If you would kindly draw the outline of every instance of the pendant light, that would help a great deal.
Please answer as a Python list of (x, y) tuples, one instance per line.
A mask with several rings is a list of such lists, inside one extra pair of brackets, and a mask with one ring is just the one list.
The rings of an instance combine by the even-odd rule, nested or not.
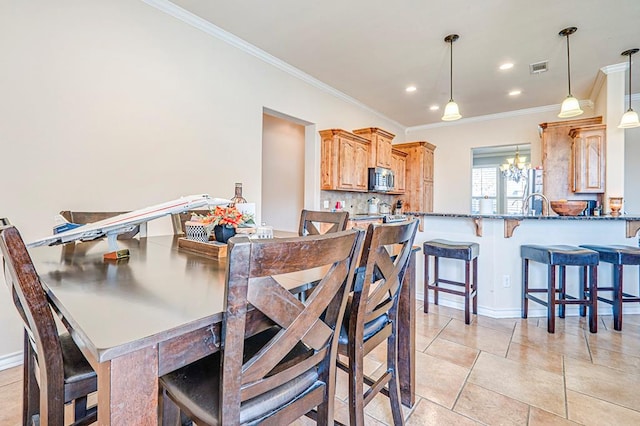
[(461, 117), (457, 103), (453, 99), (453, 64), (452, 60), (453, 54), (453, 42), (459, 39), (459, 35), (455, 34), (451, 34), (446, 36), (444, 40), (446, 43), (450, 43), (450, 101), (446, 104), (442, 118), (443, 121), (452, 121), (460, 119)]
[(584, 112), (580, 108), (579, 101), (571, 93), (570, 59), (569, 36), (577, 31), (577, 27), (569, 27), (560, 31), (558, 35), (566, 36), (567, 46), (567, 58), (568, 80), (568, 96), (562, 103), (560, 112), (558, 115), (559, 118), (568, 118), (577, 116), (582, 114)]
[(632, 92), (631, 87), (631, 76), (632, 78), (631, 70), (632, 60), (631, 56), (639, 51), (638, 47), (622, 52), (621, 55), (629, 56), (629, 107), (626, 113), (622, 116), (621, 121), (618, 127), (623, 129), (627, 128), (631, 128), (640, 127), (640, 123), (638, 115), (631, 107), (631, 96)]

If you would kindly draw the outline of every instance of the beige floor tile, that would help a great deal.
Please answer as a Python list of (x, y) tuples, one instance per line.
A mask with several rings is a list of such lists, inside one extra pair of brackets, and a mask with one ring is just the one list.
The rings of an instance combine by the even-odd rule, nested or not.
[(507, 359), (515, 361), (519, 363), (529, 365), (535, 367), (557, 374), (563, 374), (563, 360), (561, 354), (549, 351), (542, 347), (531, 347), (512, 342), (509, 347), (507, 354)]
[[(375, 419), (385, 424), (393, 424), (393, 417), (389, 398), (381, 394), (377, 394), (374, 398), (365, 408), (365, 413)], [(401, 405), (403, 413), (403, 418), (406, 420), (413, 409)]]
[(520, 319), (508, 318), (492, 318), (481, 316), (477, 316), (475, 322), (478, 325), (488, 328), (507, 333), (512, 333), (517, 323), (521, 321)]
[(638, 356), (634, 356), (632, 355), (600, 348), (596, 346), (591, 346), (591, 355), (594, 364), (602, 365), (608, 367), (630, 372), (633, 374), (640, 374), (640, 350), (637, 354)]
[(520, 401), (543, 409), (564, 417), (565, 411), (564, 383), (562, 376), (529, 366), (523, 365), (514, 361), (483, 352), (482, 351), (469, 377), (468, 382), (473, 383), (490, 390)]
[(0, 386), (4, 386), (4, 385), (20, 381), (22, 381), (23, 371), (22, 366), (18, 366), (12, 368), (0, 371)]
[(501, 356), (505, 356), (511, 340), (511, 334), (498, 331), (475, 324), (466, 325), (463, 321), (453, 319), (445, 328), (438, 337), (444, 339), (464, 345), (468, 347), (481, 350)]
[(557, 332), (553, 334), (548, 333), (545, 328), (536, 327), (528, 323), (520, 323), (517, 325), (513, 335), (512, 342), (535, 348), (544, 348), (549, 351), (579, 359), (591, 360), (588, 346), (584, 334), (580, 335)]
[(522, 425), (527, 423), (529, 411), (529, 406), (524, 403), (468, 382), (463, 389), (454, 407), (454, 411), (488, 425)]
[(425, 352), (427, 354), (437, 358), (449, 361), (453, 363), (469, 369), (472, 367), (479, 353), (477, 349), (470, 348), (466, 346), (441, 338), (436, 338), (428, 347)]
[(640, 424), (640, 412), (632, 410), (594, 398), (567, 389), (568, 411), (569, 419), (585, 425), (636, 425)]
[(14, 382), (0, 387), (0, 425), (6, 426), (21, 425), (22, 423), (22, 381), (18, 382)]
[(566, 426), (577, 425), (580, 423), (577, 423), (535, 407), (530, 407), (529, 418), (528, 426)]
[(633, 374), (575, 359), (565, 358), (565, 365), (566, 389), (573, 391), (632, 409), (640, 411), (640, 398), (638, 390), (638, 386), (640, 383), (640, 375)]
[[(464, 321), (464, 311), (457, 309), (441, 305), (435, 305), (431, 302), (429, 305), (429, 312), (443, 317), (449, 318), (453, 318)], [(472, 315), (472, 318), (475, 318), (475, 315)]]
[[(556, 315), (555, 328), (555, 333), (564, 333), (578, 335), (584, 335), (585, 330), (589, 331), (588, 317), (581, 317), (576, 315), (568, 316), (561, 318)], [(547, 330), (547, 320), (545, 316), (538, 321), (538, 327)], [(598, 327), (604, 324), (598, 323)]]
[(595, 347), (627, 354), (637, 356), (640, 352), (640, 336), (628, 331), (621, 332), (612, 330), (600, 330), (597, 334), (586, 333), (588, 343), (591, 348)]
[(442, 316), (432, 313), (426, 314), (419, 312), (416, 319), (416, 350), (420, 351), (424, 351), (451, 320), (451, 317)]
[(441, 405), (448, 408), (452, 408), (459, 393), (466, 380), (469, 369), (452, 363), (417, 351), (416, 356), (416, 395), (428, 399)]
[(414, 411), (409, 418), (407, 422), (407, 426), (445, 426), (449, 425), (456, 426), (472, 426), (482, 424), (460, 414), (456, 413), (428, 400), (422, 399), (417, 403)]

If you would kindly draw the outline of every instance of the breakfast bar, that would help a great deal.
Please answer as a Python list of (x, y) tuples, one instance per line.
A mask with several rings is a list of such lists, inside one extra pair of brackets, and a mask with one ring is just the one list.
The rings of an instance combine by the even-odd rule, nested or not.
[[(412, 215), (423, 219), (423, 229), (416, 237), (416, 245), (434, 239), (474, 242), (480, 244), (480, 254), (478, 258), (478, 313), (495, 318), (519, 317), (521, 313), (521, 270), (520, 246), (526, 244), (549, 245), (553, 244), (580, 245), (624, 245), (637, 247), (639, 243), (640, 215), (602, 216), (534, 216), (512, 215), (484, 215), (449, 213), (408, 212)], [(441, 264), (442, 275), (454, 280), (461, 280), (463, 272), (454, 262), (444, 259)], [(546, 281), (546, 269), (541, 265), (532, 265), (530, 269), (531, 283)], [(444, 295), (439, 298), (441, 304), (462, 309), (462, 302), (456, 298)], [(625, 271), (625, 281), (631, 283), (639, 282), (637, 267)], [(610, 264), (599, 267), (599, 275), (604, 281), (611, 276)], [(531, 306), (530, 316), (545, 316), (545, 311), (541, 306)], [(568, 271), (568, 283), (576, 285), (577, 271)], [(626, 314), (640, 311), (635, 304), (623, 307)], [(610, 306), (602, 305), (602, 314), (610, 315)], [(577, 314), (577, 306), (568, 308), (568, 315)], [(638, 293), (638, 286), (629, 285), (627, 291)], [(419, 272), (424, 266), (420, 255), (417, 267)], [(418, 291), (424, 287), (418, 283)]]

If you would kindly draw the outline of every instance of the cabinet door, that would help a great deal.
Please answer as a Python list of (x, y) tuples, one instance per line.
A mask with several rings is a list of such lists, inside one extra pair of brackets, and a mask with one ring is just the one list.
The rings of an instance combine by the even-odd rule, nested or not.
[(356, 158), (356, 143), (347, 139), (340, 138), (339, 143), (338, 166), (338, 189), (355, 189), (356, 187), (355, 171), (354, 166)]
[(377, 135), (376, 139), (376, 164), (378, 167), (391, 168), (392, 164), (391, 152), (392, 148), (391, 140), (384, 137), (380, 135)]
[(400, 155), (392, 152), (391, 157), (391, 168), (394, 174), (395, 184), (395, 191), (393, 192), (405, 193), (406, 187), (406, 166), (407, 162), (406, 155)]
[(355, 155), (355, 162), (349, 165), (352, 171), (355, 184), (355, 189), (363, 191), (368, 191), (368, 170), (367, 166), (369, 153), (368, 152), (368, 145), (356, 142), (354, 145)]
[(578, 132), (574, 134), (572, 149), (573, 180), (572, 185), (573, 191), (579, 193), (603, 193), (605, 189), (605, 144), (604, 131), (590, 131)]
[(424, 148), (423, 162), (424, 170), (424, 179), (426, 180), (433, 181), (433, 176), (434, 152), (429, 149)]
[(433, 181), (425, 181), (423, 191), (423, 200), (424, 212), (433, 212)]

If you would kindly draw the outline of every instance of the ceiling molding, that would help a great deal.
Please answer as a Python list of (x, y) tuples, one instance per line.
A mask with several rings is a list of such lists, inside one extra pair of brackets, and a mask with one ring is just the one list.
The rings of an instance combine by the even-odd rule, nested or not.
[(617, 72), (622, 72), (626, 71), (628, 67), (628, 63), (627, 62), (623, 62), (623, 63), (614, 64), (603, 67), (600, 70), (605, 74), (611, 74)]
[(592, 102), (595, 102), (606, 80), (606, 72), (602, 69), (600, 69), (597, 73), (596, 79), (592, 88), (589, 98)]
[[(445, 122), (441, 122), (423, 125), (408, 127), (406, 128), (405, 133), (406, 134), (417, 131), (463, 124), (486, 121), (502, 119), (520, 116), (548, 112), (559, 111), (561, 106), (560, 104), (554, 104), (545, 106), (516, 110), (480, 116), (465, 118), (455, 121)], [(595, 104), (589, 99), (579, 101), (581, 106), (582, 107), (592, 109)]]
[(334, 96), (346, 102), (350, 103), (392, 123), (402, 129), (407, 127), (403, 125), (342, 92), (330, 86), (253, 45), (234, 35), (167, 0), (142, 0), (143, 2), (200, 30), (227, 43), (232, 46), (261, 60), (299, 79), (324, 92)]

